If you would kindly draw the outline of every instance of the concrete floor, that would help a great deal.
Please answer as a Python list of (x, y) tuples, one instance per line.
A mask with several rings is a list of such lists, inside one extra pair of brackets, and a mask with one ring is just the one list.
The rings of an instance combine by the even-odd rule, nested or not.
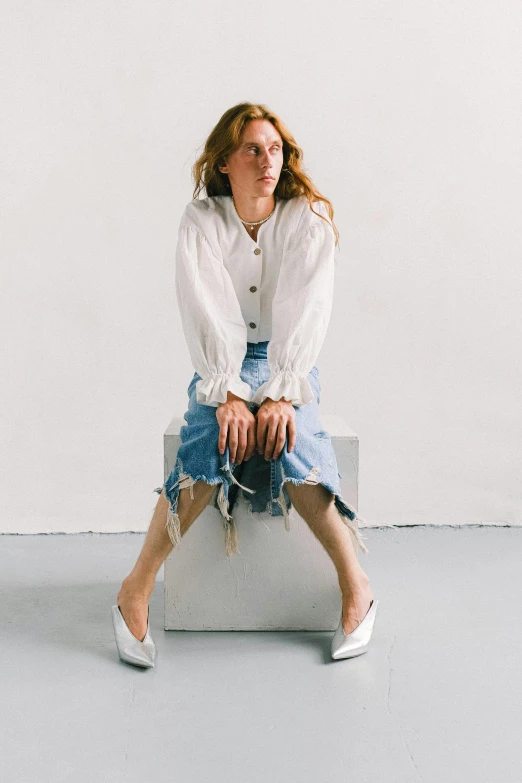
[(464, 783), (519, 783), (522, 778), (521, 528), (481, 527), (453, 528), (413, 528), (364, 530), (371, 553), (359, 555), (380, 604), (370, 651), (357, 658), (332, 662), (329, 651), (332, 634), (323, 632), (191, 632), (163, 630), (163, 568), (159, 573), (151, 604), (151, 630), (159, 651), (155, 670), (138, 670), (119, 661), (113, 635), (110, 611), (120, 584), (136, 558), (145, 534), (0, 535), (1, 778), (10, 783), (132, 783), (155, 782), (304, 783), (320, 781), (368, 783)]

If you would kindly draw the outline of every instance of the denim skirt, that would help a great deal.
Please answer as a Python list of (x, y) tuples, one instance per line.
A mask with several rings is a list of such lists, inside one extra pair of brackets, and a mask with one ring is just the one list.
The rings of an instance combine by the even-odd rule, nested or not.
[[(189, 488), (193, 499), (192, 485), (198, 480), (217, 486), (208, 504), (219, 511), (223, 522), (225, 537), (225, 553), (229, 555), (239, 551), (237, 531), (232, 513), (239, 494), (246, 500), (249, 514), (257, 522), (252, 512), (260, 512), (283, 517), (285, 529), (290, 530), (290, 511), (292, 505), (285, 486), (286, 481), (295, 484), (323, 484), (334, 496), (335, 506), (363, 552), (368, 552), (359, 528), (359, 521), (365, 521), (341, 495), (337, 462), (330, 435), (321, 425), (319, 406), (321, 389), (318, 370), (315, 365), (307, 376), (314, 396), (310, 402), (300, 407), (294, 407), (296, 435), (294, 450), (287, 452), (288, 435), (279, 457), (268, 461), (256, 449), (250, 459), (238, 464), (230, 461), (228, 441), (223, 454), (219, 454), (218, 441), (220, 428), (216, 416), (217, 407), (197, 403), (195, 383), (202, 377), (195, 373), (188, 387), (188, 408), (184, 415), (185, 424), (180, 429), (180, 443), (174, 468), (162, 486), (152, 490), (168, 499), (167, 530), (174, 546), (180, 543), (180, 523), (177, 506), (180, 488)], [(269, 341), (248, 344), (239, 376), (255, 391), (271, 376), (266, 354)], [(260, 407), (255, 403), (247, 403), (253, 415)]]

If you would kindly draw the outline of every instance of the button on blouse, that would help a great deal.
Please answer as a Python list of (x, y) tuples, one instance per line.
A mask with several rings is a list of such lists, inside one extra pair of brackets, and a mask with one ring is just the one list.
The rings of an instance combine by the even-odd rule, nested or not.
[[(274, 400), (287, 399), (298, 408), (314, 399), (307, 376), (314, 365), (325, 338), (333, 302), (335, 237), (324, 202), (316, 201), (313, 206), (326, 220), (313, 213), (306, 198), (302, 196), (287, 200), (276, 200), (275, 210), (269, 220), (259, 226), (257, 242), (248, 235), (235, 209), (231, 195), (192, 200), (186, 207), (180, 221), (176, 251), (176, 294), (184, 334), (194, 368), (201, 377), (196, 384), (197, 402), (215, 407), (226, 401), (228, 390), (248, 402), (260, 404), (268, 397)], [(268, 341), (267, 356), (271, 377), (255, 391), (239, 377), (248, 342)]]

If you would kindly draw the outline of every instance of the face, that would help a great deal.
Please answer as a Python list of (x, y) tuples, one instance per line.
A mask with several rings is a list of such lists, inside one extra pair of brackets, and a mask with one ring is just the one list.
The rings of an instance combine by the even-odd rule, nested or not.
[[(261, 198), (271, 196), (276, 187), (283, 164), (283, 143), (280, 135), (272, 123), (266, 120), (251, 120), (244, 129), (241, 141), (238, 149), (228, 155), (226, 165), (219, 166), (219, 170), (223, 173), (228, 173), (231, 186), (234, 195), (238, 194), (248, 197)], [(263, 177), (272, 177), (272, 179), (263, 179)]]

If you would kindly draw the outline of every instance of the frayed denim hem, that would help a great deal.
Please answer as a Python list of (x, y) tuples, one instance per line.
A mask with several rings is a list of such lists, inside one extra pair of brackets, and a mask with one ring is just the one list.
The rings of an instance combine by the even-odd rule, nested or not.
[[(285, 530), (290, 532), (290, 511), (293, 507), (288, 494), (283, 491), (284, 483), (289, 482), (295, 485), (308, 484), (312, 485), (321, 484), (333, 494), (335, 505), (344, 523), (353, 535), (357, 546), (365, 553), (370, 552), (364, 543), (365, 539), (359, 529), (359, 522), (366, 523), (365, 519), (359, 515), (355, 508), (344, 501), (340, 493), (336, 491), (328, 482), (320, 482), (316, 475), (321, 471), (321, 467), (313, 467), (304, 479), (300, 479), (286, 476), (282, 464), (280, 464), (281, 477), (277, 496), (268, 502), (264, 513), (268, 513), (272, 516), (273, 502), (277, 503), (281, 508), (283, 514)], [(242, 493), (243, 498), (246, 502), (249, 515), (255, 519), (253, 510), (251, 501)], [(275, 477), (275, 467), (271, 477)]]
[[(166, 527), (173, 546), (177, 546), (181, 540), (180, 521), (177, 509), (180, 488), (189, 488), (193, 500), (193, 486), (196, 481), (203, 481), (210, 485), (221, 485), (215, 502), (211, 500), (208, 504), (218, 508), (222, 515), (225, 534), (225, 551), (227, 556), (239, 552), (237, 528), (233, 517), (229, 512), (228, 490), (232, 482), (240, 488), (242, 496), (246, 502), (249, 515), (254, 519), (252, 506), (245, 493), (253, 494), (257, 491), (239, 483), (232, 473), (228, 458), (221, 468), (225, 475), (209, 479), (203, 475), (193, 477), (183, 472), (183, 465), (178, 456), (175, 468), (163, 486), (153, 490), (167, 499), (168, 507)], [(335, 505), (344, 523), (353, 535), (356, 545), (365, 553), (370, 552), (364, 543), (365, 539), (359, 529), (359, 522), (366, 523), (365, 519), (359, 515), (355, 508), (345, 501), (339, 492), (327, 482), (320, 482), (317, 475), (321, 470), (320, 466), (312, 468), (304, 480), (286, 476), (282, 465), (279, 460), (272, 461), (271, 480), (272, 496), (263, 512), (275, 517), (273, 503), (279, 504), (284, 520), (285, 531), (290, 532), (290, 512), (292, 505), (288, 493), (284, 491), (284, 482), (290, 482), (296, 485), (305, 484), (321, 484), (333, 494)], [(280, 481), (276, 480), (277, 464), (281, 474)]]
[(221, 484), (217, 497), (217, 506), (222, 515), (225, 533), (225, 551), (227, 556), (239, 552), (237, 528), (233, 517), (228, 510), (228, 491), (231, 483), (237, 484), (243, 492), (254, 493), (256, 491), (239, 483), (232, 473), (228, 459), (220, 469), (226, 473), (223, 477), (219, 476), (209, 479), (203, 475), (193, 477), (183, 472), (183, 466), (181, 460), (177, 457), (176, 466), (163, 486), (152, 490), (168, 499), (168, 507), (166, 527), (173, 546), (177, 546), (181, 540), (180, 520), (177, 511), (179, 492), (181, 488), (190, 488), (190, 498), (194, 500), (193, 485), (199, 480), (211, 485)]

